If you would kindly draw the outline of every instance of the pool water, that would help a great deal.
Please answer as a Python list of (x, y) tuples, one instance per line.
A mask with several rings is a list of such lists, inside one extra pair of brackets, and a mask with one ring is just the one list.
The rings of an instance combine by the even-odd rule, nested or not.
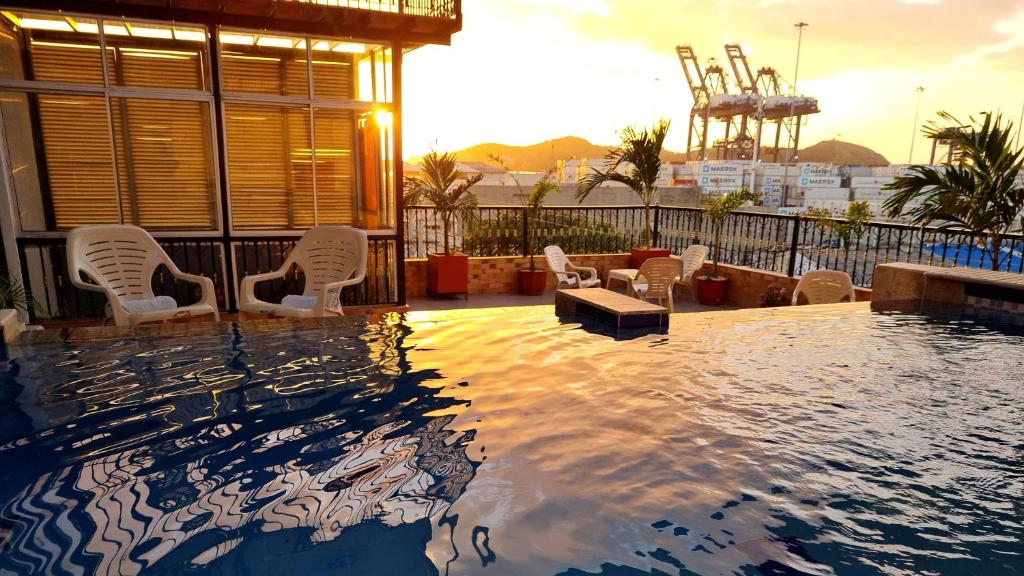
[(332, 574), (359, 575), (478, 574), (490, 575), (791, 574), (1024, 574), (1024, 335), (1002, 327), (871, 312), (861, 304), (674, 315), (669, 333), (619, 341), (555, 319), (550, 307), (422, 313), (378, 319), (209, 325), (178, 334), (86, 338), (16, 347), (0, 371), (0, 574)]

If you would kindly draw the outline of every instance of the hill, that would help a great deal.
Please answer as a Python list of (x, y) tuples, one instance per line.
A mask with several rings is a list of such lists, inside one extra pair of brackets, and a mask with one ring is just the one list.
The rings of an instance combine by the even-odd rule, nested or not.
[(882, 155), (866, 147), (851, 143), (834, 140), (826, 140), (799, 151), (799, 160), (805, 162), (823, 162), (837, 164), (862, 165), (869, 166), (886, 166), (891, 163)]
[[(504, 159), (514, 171), (542, 171), (555, 166), (558, 160), (577, 158), (599, 159), (603, 157), (611, 146), (594, 145), (583, 138), (568, 136), (527, 146), (515, 146), (493, 143), (483, 143), (455, 152), (461, 161), (474, 162), (485, 162), (494, 164), (489, 155), (494, 155)], [(665, 150), (662, 159), (666, 161), (685, 161), (685, 154)]]
[[(542, 171), (555, 166), (558, 160), (577, 158), (600, 159), (606, 154), (610, 146), (596, 145), (580, 137), (568, 136), (526, 146), (517, 146), (494, 143), (482, 143), (456, 152), (459, 159), (466, 162), (485, 162), (494, 165), (491, 155), (500, 157), (515, 171)], [(863, 165), (888, 165), (886, 158), (866, 147), (836, 140), (827, 140), (801, 150), (799, 154), (800, 161)], [(681, 162), (686, 160), (686, 154), (665, 150), (662, 157), (664, 161)], [(410, 162), (417, 163), (420, 158), (411, 158)]]

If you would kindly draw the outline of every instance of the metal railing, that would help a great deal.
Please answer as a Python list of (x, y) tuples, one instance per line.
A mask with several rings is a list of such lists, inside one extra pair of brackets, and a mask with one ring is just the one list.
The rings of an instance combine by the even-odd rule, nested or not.
[[(969, 233), (911, 226), (906, 224), (873, 222), (845, 241), (833, 226), (824, 226), (816, 220), (798, 216), (737, 212), (727, 216), (720, 237), (720, 262), (750, 267), (796, 277), (812, 269), (829, 269), (847, 271), (857, 286), (870, 287), (875, 266), (886, 262), (906, 262), (942, 266), (981, 264), (983, 251)], [(472, 256), (508, 256), (525, 255), (528, 235), (536, 234), (532, 252), (539, 255), (546, 244), (559, 244), (568, 254), (624, 252), (640, 243), (643, 232), (643, 208), (638, 206), (618, 207), (556, 207), (542, 209), (539, 231), (528, 228), (523, 206), (488, 207), (477, 209), (478, 217), (451, 230), (450, 244)], [(713, 231), (701, 208), (659, 207), (652, 208), (653, 245), (679, 253), (691, 244), (703, 244), (714, 248)], [(431, 206), (409, 206), (405, 214), (405, 253), (407, 258), (423, 258), (429, 252), (439, 252), (443, 244), (442, 227)], [(1001, 270), (1024, 274), (1024, 236), (1015, 233), (1004, 240)]]
[[(222, 310), (232, 310), (238, 297), (233, 291), (243, 276), (276, 270), (282, 263), (297, 240), (298, 236), (277, 236), (271, 237), (157, 238), (158, 242), (181, 270), (213, 279), (219, 305)], [(26, 289), (52, 319), (100, 318), (105, 316), (106, 298), (102, 294), (79, 289), (70, 282), (66, 254), (66, 239), (57, 237), (18, 239), (18, 249)], [(366, 280), (359, 285), (342, 289), (342, 303), (347, 306), (395, 305), (399, 302), (397, 287), (397, 240), (393, 237), (371, 236), (369, 240)], [(173, 296), (180, 306), (198, 302), (199, 296), (195, 285), (177, 280), (160, 267), (153, 277), (154, 294)], [(283, 279), (260, 283), (256, 287), (257, 298), (278, 303), (284, 295), (301, 293), (305, 282), (301, 271), (293, 267)]]
[(289, 2), (296, 2), (323, 6), (366, 10), (380, 12), (385, 12), (450, 19), (456, 19), (461, 10), (460, 1), (456, 0), (283, 0)]

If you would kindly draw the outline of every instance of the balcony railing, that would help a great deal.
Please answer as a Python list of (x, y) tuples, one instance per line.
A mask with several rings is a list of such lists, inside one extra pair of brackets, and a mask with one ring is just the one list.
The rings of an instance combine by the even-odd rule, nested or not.
[(456, 19), (460, 11), (460, 0), (281, 0), (287, 2), (294, 2), (324, 6), (394, 13), (449, 19)]
[[(160, 244), (179, 268), (185, 272), (209, 277), (213, 280), (220, 308), (225, 311), (235, 308), (235, 288), (243, 276), (276, 270), (283, 262), (298, 239), (295, 235), (275, 237), (157, 238)], [(26, 287), (33, 298), (40, 303), (51, 319), (100, 318), (105, 316), (106, 298), (101, 294), (77, 289), (69, 280), (65, 238), (22, 238), (17, 241)], [(392, 237), (370, 236), (366, 278), (362, 284), (342, 289), (342, 303), (347, 306), (370, 306), (393, 305), (398, 303), (396, 254), (397, 240)], [(279, 302), (284, 295), (301, 293), (304, 283), (302, 272), (294, 268), (282, 279), (256, 284), (256, 296), (264, 300)], [(181, 305), (191, 304), (199, 299), (195, 285), (179, 281), (161, 269), (153, 277), (154, 294), (171, 295)]]
[[(942, 266), (954, 266), (981, 262), (983, 252), (971, 235), (962, 232), (889, 223), (871, 223), (846, 243), (833, 227), (822, 226), (815, 220), (799, 217), (737, 211), (726, 219), (721, 236), (720, 261), (798, 277), (812, 268), (847, 271), (857, 286), (870, 287), (875, 265), (889, 262), (906, 262)], [(527, 227), (523, 207), (488, 207), (480, 207), (473, 221), (452, 230), (451, 245), (472, 256), (506, 256), (525, 255), (528, 234), (536, 233), (533, 252), (538, 255), (547, 244), (559, 244), (568, 254), (621, 252), (640, 244), (644, 229), (642, 207), (545, 207), (534, 231)], [(679, 253), (692, 243), (714, 246), (712, 229), (702, 210), (696, 208), (654, 207), (652, 217), (655, 245)], [(431, 206), (410, 206), (405, 212), (406, 258), (423, 258), (429, 252), (439, 252), (443, 244), (441, 224)], [(1024, 236), (1017, 234), (1004, 239), (1001, 270), (1024, 274)]]

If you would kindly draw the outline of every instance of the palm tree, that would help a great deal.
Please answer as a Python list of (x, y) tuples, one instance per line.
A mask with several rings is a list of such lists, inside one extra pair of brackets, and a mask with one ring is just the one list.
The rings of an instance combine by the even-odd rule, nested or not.
[(1004, 124), (1000, 114), (984, 113), (980, 122), (971, 117), (970, 124), (964, 124), (945, 111), (938, 114), (949, 126), (930, 122), (923, 131), (929, 138), (949, 140), (958, 152), (958, 162), (938, 168), (919, 165), (910, 166), (908, 175), (898, 177), (885, 188), (896, 192), (883, 205), (889, 217), (908, 216), (914, 224), (924, 226), (936, 221), (942, 222), (941, 229), (958, 229), (968, 232), (991, 250), (992, 270), (999, 270), (1001, 245), (1006, 234), (1017, 224), (1024, 224), (1018, 217), (1024, 207), (1024, 186), (1014, 182), (1024, 163), (1024, 151), (1011, 145), (1012, 121)]
[(718, 278), (718, 264), (720, 253), (720, 238), (722, 228), (728, 215), (748, 202), (758, 202), (760, 197), (745, 187), (719, 196), (707, 196), (703, 203), (704, 216), (709, 219), (712, 228), (713, 240), (712, 269), (706, 277)]
[(441, 219), (443, 228), (443, 246), (445, 255), (450, 255), (449, 232), (454, 219), (468, 220), (474, 218), (477, 205), (477, 197), (469, 189), (483, 178), (483, 174), (478, 174), (468, 177), (457, 167), (457, 157), (452, 153), (439, 154), (432, 150), (423, 159), (423, 177), (408, 177), (404, 179), (405, 193), (404, 197), (406, 205), (413, 205), (424, 199), (430, 202)]
[(581, 202), (596, 188), (606, 182), (618, 182), (626, 185), (636, 192), (644, 207), (644, 223), (643, 248), (649, 248), (652, 242), (651, 207), (657, 196), (658, 189), (656, 183), (661, 167), (661, 154), (664, 141), (670, 126), (670, 121), (666, 119), (659, 119), (651, 130), (628, 127), (622, 131), (620, 146), (609, 151), (605, 158), (606, 162), (603, 171), (596, 168), (582, 180), (577, 188), (576, 199)]

